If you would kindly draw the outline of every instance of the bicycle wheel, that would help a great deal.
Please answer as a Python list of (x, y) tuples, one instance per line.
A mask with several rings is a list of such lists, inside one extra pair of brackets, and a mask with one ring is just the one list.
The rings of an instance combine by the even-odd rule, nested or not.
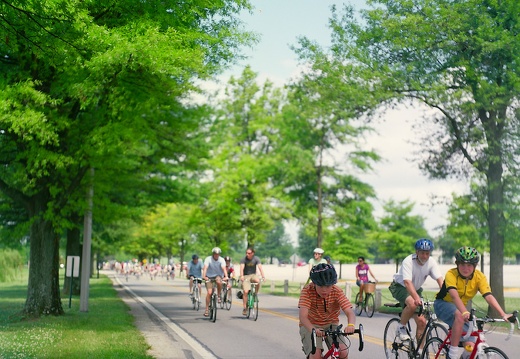
[(373, 294), (369, 293), (367, 295), (366, 293), (365, 304), (365, 308), (364, 308), (367, 315), (370, 319), (374, 314), (375, 310), (375, 299)]
[(225, 303), (226, 292), (227, 294), (227, 289), (223, 288), (222, 287), (222, 292), (220, 304), (220, 309), (224, 309), (225, 304), (224, 301)]
[(258, 317), (259, 311), (259, 302), (258, 297), (255, 293), (253, 296), (254, 301), (253, 304), (253, 311), (252, 315), (255, 322), (256, 321)]
[(488, 348), (484, 348), (484, 355), (477, 355), (476, 359), (508, 359), (507, 355), (501, 350), (495, 347), (486, 347)]
[[(421, 359), (443, 359), (447, 358), (448, 351), (446, 347), (443, 346), (443, 340), (438, 338), (434, 337), (429, 339), (424, 347)], [(437, 352), (439, 354), (437, 357)]]
[(384, 334), (384, 345), (385, 357), (388, 359), (409, 358), (409, 352), (414, 351), (410, 349), (410, 344), (414, 341), (407, 340), (402, 342), (397, 335), (397, 331), (400, 326), (399, 318), (391, 318), (385, 327)]
[(217, 317), (217, 308), (218, 302), (217, 297), (218, 297), (216, 293), (213, 293), (211, 300), (211, 305), (213, 308), (213, 310), (211, 314), (210, 315), (210, 320), (213, 322), (215, 322)]
[(363, 309), (363, 304), (360, 299), (361, 295), (359, 292), (358, 292), (355, 298), (355, 313), (356, 315), (360, 315), (362, 313)]
[(438, 338), (443, 341), (445, 340), (448, 334), (448, 330), (447, 327), (442, 324), (435, 322), (433, 322), (429, 327), (425, 341), (426, 342), (430, 339), (434, 338)]
[(197, 312), (199, 310), (200, 306), (200, 294), (198, 286), (196, 285), (194, 289), (194, 308)]
[(224, 296), (223, 303), (224, 301), (225, 306), (228, 311), (231, 309), (232, 303), (232, 294), (231, 290), (227, 290)]

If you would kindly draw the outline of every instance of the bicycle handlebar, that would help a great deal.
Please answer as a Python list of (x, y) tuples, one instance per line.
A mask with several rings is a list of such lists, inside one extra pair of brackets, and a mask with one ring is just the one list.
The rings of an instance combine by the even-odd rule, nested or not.
[[(360, 323), (358, 329), (355, 329), (353, 333), (346, 333), (340, 329), (344, 326), (341, 324), (335, 328), (337, 329), (331, 329), (333, 328), (323, 330), (323, 337), (332, 336), (330, 337), (346, 336), (354, 334), (358, 334), (359, 338), (359, 346), (358, 351), (362, 351), (364, 347), (364, 334), (363, 325)], [(311, 338), (312, 347), (311, 353), (315, 355), (316, 349), (316, 345), (317, 337), (315, 328), (312, 329)]]
[(475, 315), (476, 310), (472, 308), (470, 312), (469, 321), (470, 321), (468, 330), (461, 340), (467, 341), (473, 332), (475, 327), (478, 327), (479, 322), (481, 324), (499, 322), (504, 322), (508, 321), (510, 323), (510, 327), (508, 335), (505, 340), (509, 340), (512, 335), (513, 335), (515, 327), (515, 322), (520, 330), (520, 322), (518, 318), (518, 311), (513, 311), (512, 316), (507, 319), (508, 320), (503, 319), (499, 319), (491, 318), (487, 317), (479, 318)]

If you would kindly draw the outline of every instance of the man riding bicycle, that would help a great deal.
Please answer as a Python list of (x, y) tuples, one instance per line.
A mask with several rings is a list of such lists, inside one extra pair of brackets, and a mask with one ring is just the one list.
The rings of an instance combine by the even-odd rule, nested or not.
[(417, 326), (416, 333), (416, 337), (420, 337), (424, 331), (426, 324), (426, 319), (422, 316), (415, 314), (416, 309), (422, 304), (421, 296), (422, 292), (422, 286), (428, 276), (437, 281), (439, 288), (442, 286), (443, 280), (437, 261), (430, 256), (434, 246), (431, 240), (423, 238), (415, 242), (415, 253), (408, 256), (404, 259), (399, 270), (395, 275), (392, 283), (389, 288), (393, 297), (398, 300), (403, 308), (397, 334), (402, 341), (410, 339), (406, 329), (406, 325), (413, 316)]
[[(199, 260), (199, 258), (197, 254), (193, 254), (192, 256), (192, 260), (187, 264), (187, 276), (186, 276), (189, 280), (189, 284), (190, 296), (192, 296), (193, 290), (193, 283), (196, 278), (202, 278), (202, 264)], [(197, 284), (199, 288), (199, 292), (200, 294), (201, 285), (201, 281), (197, 281)]]
[(217, 286), (218, 300), (219, 304), (221, 301), (222, 279), (228, 279), (224, 258), (220, 257), (221, 249), (218, 247), (214, 247), (212, 250), (212, 255), (207, 257), (204, 261), (204, 264), (202, 276), (206, 281), (206, 287), (207, 291), (206, 300), (206, 309), (204, 315), (206, 318), (209, 314), (209, 304), (212, 292), (213, 286), (212, 280), (215, 280)]
[[(262, 280), (266, 279), (265, 278), (261, 262), (259, 258), (255, 256), (255, 252), (253, 248), (247, 248), (245, 257), (241, 259), (240, 264), (240, 279), (242, 282), (242, 287), (243, 291), (242, 295), (243, 303), (243, 309), (242, 314), (247, 316), (247, 302), (248, 294), (251, 289), (251, 283), (260, 283), (260, 279), (257, 274), (257, 267), (260, 272)], [(259, 290), (259, 284), (256, 287), (256, 294)]]

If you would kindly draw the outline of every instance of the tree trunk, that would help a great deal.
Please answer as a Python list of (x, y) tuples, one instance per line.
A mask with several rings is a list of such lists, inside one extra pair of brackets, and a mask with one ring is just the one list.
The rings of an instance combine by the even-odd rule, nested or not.
[(30, 257), (29, 276), (27, 297), (24, 308), (24, 313), (32, 317), (39, 317), (42, 315), (63, 315), (63, 310), (60, 296), (59, 279), (59, 237), (55, 232), (51, 222), (42, 218), (41, 216), (34, 216), (34, 221), (31, 226), (30, 235)]
[[(503, 230), (505, 222), (503, 210), (504, 199), (503, 198), (502, 173), (502, 165), (495, 162), (490, 164), (488, 175), (488, 199), (489, 203), (488, 218), (490, 245), (490, 275), (489, 280), (493, 294), (503, 309), (504, 307), (503, 277), (504, 253), (504, 237)], [(489, 308), (488, 314), (493, 317), (499, 316), (496, 311)]]

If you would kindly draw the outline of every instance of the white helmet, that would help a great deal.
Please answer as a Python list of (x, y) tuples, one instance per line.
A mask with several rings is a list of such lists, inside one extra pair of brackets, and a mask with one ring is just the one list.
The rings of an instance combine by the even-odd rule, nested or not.
[(324, 250), (320, 248), (315, 248), (314, 250), (314, 254), (315, 253), (323, 254), (324, 252)]
[(212, 249), (212, 253), (220, 254), (221, 253), (221, 249), (219, 247), (215, 247)]

